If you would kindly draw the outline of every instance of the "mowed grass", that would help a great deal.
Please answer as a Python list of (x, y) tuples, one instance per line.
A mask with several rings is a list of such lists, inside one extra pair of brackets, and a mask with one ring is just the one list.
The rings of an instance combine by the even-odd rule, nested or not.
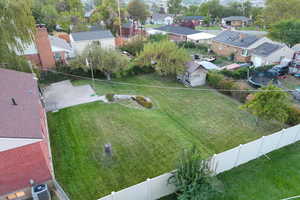
[[(61, 110), (55, 113), (48, 113), (48, 119), (54, 163), (56, 177), (72, 200), (96, 199), (108, 194), (112, 191), (117, 191), (174, 169), (176, 161), (182, 150), (195, 145), (205, 157), (235, 147), (241, 143), (245, 143), (279, 130), (279, 125), (262, 122), (256, 125), (255, 117), (239, 109), (240, 104), (234, 100), (215, 91), (178, 90), (140, 87), (132, 85), (123, 85), (101, 82), (96, 82), (95, 87), (99, 95), (108, 93), (123, 94), (135, 94), (147, 96), (154, 102), (154, 109), (148, 110), (140, 110), (124, 106), (117, 103), (107, 104), (99, 102), (90, 103)], [(154, 75), (143, 75), (134, 77), (117, 80), (128, 83), (178, 87), (183, 86), (173, 80), (163, 79)], [(111, 159), (104, 156), (103, 147), (106, 143), (112, 143), (113, 155)], [(91, 83), (91, 81), (74, 81), (76, 85)]]
[(225, 197), (217, 199), (224, 200), (229, 200), (233, 199), (238, 200), (250, 199), (265, 200), (277, 200), (300, 195), (300, 189), (299, 185), (300, 175), (300, 153), (300, 142), (297, 143), (268, 154), (269, 159), (264, 156), (260, 158), (222, 174), (218, 176), (225, 186)]

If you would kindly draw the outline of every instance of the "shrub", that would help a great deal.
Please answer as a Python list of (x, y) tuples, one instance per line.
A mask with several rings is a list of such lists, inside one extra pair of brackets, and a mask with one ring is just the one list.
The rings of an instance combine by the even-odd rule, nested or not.
[(114, 94), (110, 93), (109, 93), (105, 95), (106, 99), (110, 102), (113, 102), (114, 100)]
[(155, 35), (150, 35), (149, 39), (151, 43), (152, 42), (160, 42), (160, 41), (168, 39), (168, 36), (163, 34), (153, 34)]
[(288, 125), (292, 125), (292, 126), (296, 125), (300, 123), (300, 108), (295, 105), (291, 105), (293, 106), (289, 106), (287, 110), (288, 114), (288, 117), (286, 122)]
[(209, 72), (207, 76), (207, 81), (210, 86), (214, 88), (219, 89), (219, 84), (221, 80), (222, 80), (226, 78), (221, 74), (217, 72)]
[[(250, 92), (240, 91), (231, 91), (231, 95), (232, 97), (240, 102), (245, 103), (247, 100), (247, 98), (250, 94)], [(234, 83), (234, 84), (231, 89), (234, 90), (246, 90), (248, 89), (242, 86), (242, 85), (238, 83)]]
[(137, 38), (133, 39), (127, 42), (121, 47), (119, 48), (123, 51), (126, 51), (130, 53), (131, 55), (135, 56), (140, 52), (143, 50), (145, 44), (148, 42), (147, 39), (143, 38), (142, 39), (140, 38)]
[(145, 97), (141, 96), (135, 96), (137, 97), (133, 97), (133, 100), (137, 101), (136, 102), (144, 107), (149, 109), (153, 107), (153, 106), (152, 102), (148, 101)]
[(233, 71), (229, 70), (225, 70), (227, 69), (221, 71), (222, 74), (228, 77), (236, 79), (245, 79), (247, 78), (248, 68), (244, 67), (241, 68)]
[(221, 89), (221, 93), (228, 95), (231, 95), (232, 94), (231, 91), (223, 91), (226, 90), (231, 90), (233, 88), (234, 84), (235, 83), (231, 80), (227, 79), (224, 79), (220, 81), (219, 80), (218, 89)]

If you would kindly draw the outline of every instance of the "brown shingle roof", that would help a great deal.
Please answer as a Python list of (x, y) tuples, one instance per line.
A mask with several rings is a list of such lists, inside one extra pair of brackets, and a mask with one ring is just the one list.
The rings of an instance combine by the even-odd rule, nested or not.
[[(39, 93), (37, 83), (32, 74), (28, 73), (19, 72), (0, 68), (0, 137), (11, 138), (43, 138), (41, 127), (41, 103), (39, 99)], [(12, 99), (13, 97), (18, 105), (13, 105)]]

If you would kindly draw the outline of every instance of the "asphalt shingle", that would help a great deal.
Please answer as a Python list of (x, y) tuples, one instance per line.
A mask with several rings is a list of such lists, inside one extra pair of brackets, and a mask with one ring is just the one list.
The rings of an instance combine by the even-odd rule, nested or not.
[(79, 32), (71, 33), (72, 37), (73, 37), (74, 41), (78, 41), (91, 40), (96, 40), (108, 38), (112, 38), (114, 37), (110, 31), (106, 30), (95, 30), (97, 31), (93, 31)]
[(165, 25), (167, 26), (158, 27), (160, 28), (155, 28), (155, 30), (163, 31), (169, 33), (180, 35), (190, 35), (198, 33), (200, 33), (200, 31), (197, 31), (193, 29), (185, 27), (179, 26), (169, 25)]
[(280, 45), (267, 42), (266, 42), (260, 45), (256, 48), (254, 49), (252, 53), (256, 55), (263, 56), (268, 56), (279, 49), (280, 49), (284, 46)]

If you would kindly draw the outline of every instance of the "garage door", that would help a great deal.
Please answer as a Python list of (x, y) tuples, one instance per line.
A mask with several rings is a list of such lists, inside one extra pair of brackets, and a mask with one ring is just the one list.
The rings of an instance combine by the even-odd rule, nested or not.
[(262, 65), (262, 61), (261, 57), (259, 57), (255, 56), (253, 60), (253, 63), (255, 67), (258, 67)]

